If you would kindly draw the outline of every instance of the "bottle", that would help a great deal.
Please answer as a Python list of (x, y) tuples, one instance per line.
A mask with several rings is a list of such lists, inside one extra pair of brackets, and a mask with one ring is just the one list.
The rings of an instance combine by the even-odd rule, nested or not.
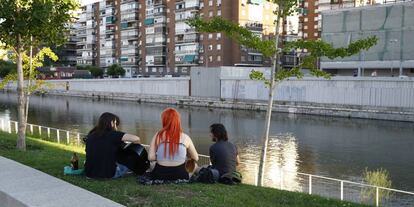
[(74, 152), (72, 158), (70, 162), (71, 162), (71, 166), (72, 170), (77, 170), (79, 169), (79, 165), (78, 164), (79, 160), (77, 154), (75, 153)]

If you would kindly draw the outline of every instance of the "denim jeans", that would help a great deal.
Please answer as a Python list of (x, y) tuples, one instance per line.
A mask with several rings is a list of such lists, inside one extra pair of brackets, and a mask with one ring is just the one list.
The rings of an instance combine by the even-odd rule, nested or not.
[(128, 172), (130, 171), (129, 168), (124, 165), (117, 163), (116, 163), (117, 165), (115, 175), (114, 174), (113, 178), (118, 178), (123, 176)]

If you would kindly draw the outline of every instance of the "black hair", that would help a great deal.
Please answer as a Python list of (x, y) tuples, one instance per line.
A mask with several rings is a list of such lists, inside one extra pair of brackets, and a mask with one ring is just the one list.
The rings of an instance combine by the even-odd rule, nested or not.
[(104, 112), (99, 118), (98, 123), (88, 134), (89, 135), (93, 133), (98, 135), (99, 136), (109, 131), (114, 131), (114, 127), (112, 125), (112, 121), (116, 121), (116, 126), (119, 126), (120, 122), (120, 120), (118, 116), (114, 114), (108, 112)]
[(226, 130), (223, 124), (219, 123), (215, 123), (210, 126), (210, 131), (213, 135), (215, 139), (215, 141), (227, 141), (228, 139), (227, 131)]

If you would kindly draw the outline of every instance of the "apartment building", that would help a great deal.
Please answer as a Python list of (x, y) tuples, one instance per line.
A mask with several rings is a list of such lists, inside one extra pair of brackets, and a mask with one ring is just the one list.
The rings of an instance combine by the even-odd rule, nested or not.
[(412, 1), (413, 0), (299, 0), (299, 5), (300, 9), (299, 16), (299, 31), (298, 36), (304, 39), (319, 39), (321, 36), (322, 21), (322, 17), (321, 12), (326, 11), (344, 9), (356, 7), (378, 5), (382, 4), (397, 3)]
[(78, 38), (78, 42), (76, 43), (77, 47), (77, 65), (100, 65), (96, 61), (96, 48), (95, 25), (96, 27), (94, 4), (90, 4), (82, 7), (80, 13), (79, 18), (75, 26), (76, 37)]
[(77, 60), (77, 64), (82, 65), (95, 65), (100, 67), (105, 70), (112, 64), (120, 64), (126, 71), (125, 76), (129, 77), (137, 74), (139, 57), (138, 50), (138, 2), (133, 0), (104, 0), (92, 4), (86, 5), (81, 8), (81, 13), (76, 28), (78, 40), (79, 39), (77, 52), (78, 56)]
[(266, 38), (274, 34), (275, 30), (274, 22), (275, 18), (273, 12), (276, 6), (264, 0), (104, 0), (96, 3), (84, 6), (77, 25), (78, 49), (78, 55), (77, 64), (83, 64), (96, 65), (104, 69), (113, 64), (121, 64), (127, 72), (126, 76), (143, 75), (157, 76), (172, 75), (188, 75), (191, 67), (196, 66), (214, 67), (219, 66), (263, 66), (270, 65), (270, 61), (265, 59), (259, 52), (243, 47), (226, 37), (221, 33), (210, 34), (199, 33), (184, 22), (188, 19), (197, 15), (207, 19), (219, 16), (244, 26), (262, 38)]
[(326, 11), (322, 12), (323, 17), (322, 40), (330, 43), (336, 47), (346, 47), (352, 41), (374, 35), (378, 38), (377, 44), (368, 50), (359, 53), (349, 57), (332, 59), (322, 58), (321, 63), (321, 68), (326, 71), (339, 76), (376, 76), (395, 77), (414, 76), (414, 46), (412, 43), (414, 39), (414, 1), (389, 1), (385, 4), (379, 4), (366, 7), (350, 8), (332, 11)]
[(299, 0), (299, 7), (301, 8), (299, 14), (299, 31), (298, 36), (304, 39), (308, 39), (312, 40), (319, 39), (321, 34), (322, 21), (322, 17), (320, 13), (321, 11), (341, 9), (342, 8), (348, 8), (355, 7), (362, 1), (356, 0)]
[(143, 61), (139, 62), (140, 73), (148, 75), (188, 75), (191, 67), (195, 66), (216, 67), (216, 66), (251, 65), (261, 66), (270, 63), (263, 59), (262, 55), (256, 51), (241, 47), (236, 43), (226, 37), (221, 33), (209, 34), (199, 33), (185, 23), (187, 19), (198, 15), (204, 18), (209, 19), (215, 16), (220, 16), (244, 26), (260, 36), (269, 35), (274, 32), (275, 26), (273, 25), (274, 17), (273, 12), (275, 6), (263, 0), (178, 0), (174, 1), (168, 0), (140, 0), (140, 8), (139, 12), (140, 20), (140, 34), (142, 34), (140, 40)]

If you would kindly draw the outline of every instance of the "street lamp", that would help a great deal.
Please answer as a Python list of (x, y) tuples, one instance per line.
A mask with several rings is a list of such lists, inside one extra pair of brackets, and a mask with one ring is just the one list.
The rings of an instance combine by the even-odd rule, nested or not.
[[(394, 58), (394, 54), (395, 53), (391, 52), (391, 73), (393, 76), (393, 66)], [(391, 39), (390, 38), (389, 43), (393, 44), (398, 42), (398, 39)], [(400, 75), (399, 73), (400, 77), (402, 74), (401, 67), (400, 69)]]

